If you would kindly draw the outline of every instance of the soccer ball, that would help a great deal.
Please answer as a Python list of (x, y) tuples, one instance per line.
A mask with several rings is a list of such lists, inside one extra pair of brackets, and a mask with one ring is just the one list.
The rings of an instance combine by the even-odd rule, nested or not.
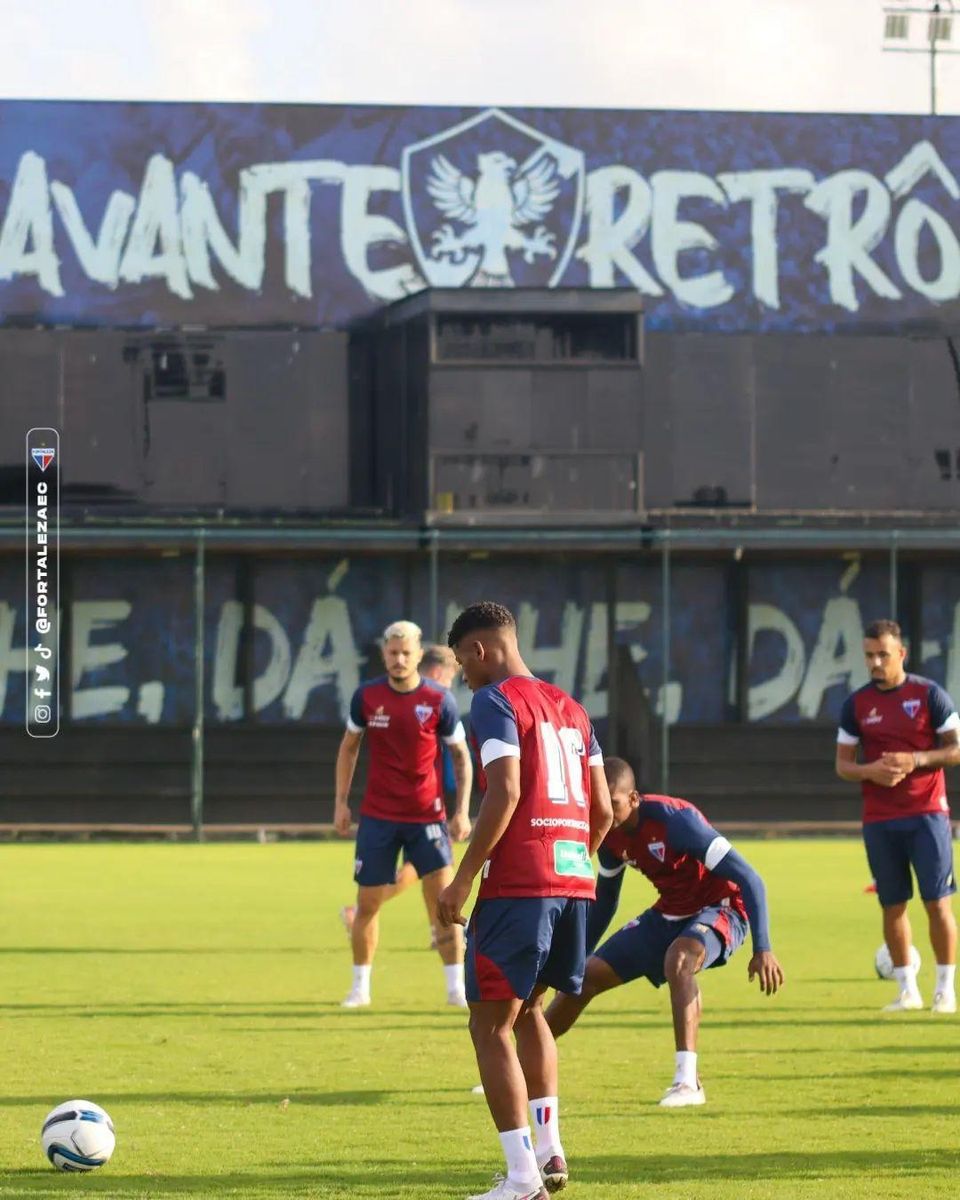
[(69, 1172), (85, 1172), (102, 1166), (110, 1159), (115, 1147), (114, 1123), (102, 1107), (85, 1100), (72, 1100), (59, 1105), (48, 1114), (42, 1126), (41, 1141), (46, 1156), (55, 1168)]
[[(889, 980), (894, 979), (894, 966), (890, 952), (885, 942), (877, 950), (875, 956), (875, 968), (877, 976), (882, 979)], [(915, 969), (919, 969), (922, 960), (916, 946), (912, 945), (910, 951), (910, 963)]]

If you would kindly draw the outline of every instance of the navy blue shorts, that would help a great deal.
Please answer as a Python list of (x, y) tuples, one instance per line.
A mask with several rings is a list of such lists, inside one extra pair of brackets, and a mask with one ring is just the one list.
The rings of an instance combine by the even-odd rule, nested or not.
[(704, 945), (707, 954), (701, 969), (723, 966), (744, 941), (748, 927), (747, 922), (736, 912), (726, 907), (718, 906), (705, 909), (688, 918), (669, 920), (652, 907), (627, 924), (593, 953), (608, 964), (624, 983), (644, 976), (657, 988), (665, 982), (664, 961), (669, 946), (679, 937), (693, 938)]
[(383, 886), (395, 882), (398, 858), (402, 852), (405, 860), (412, 864), (421, 878), (453, 863), (453, 850), (445, 821), (428, 823), (397, 822), (361, 815), (359, 821), (356, 841), (354, 878), (358, 885), (366, 887)]
[(916, 876), (921, 898), (925, 901), (934, 901), (956, 892), (953, 862), (952, 829), (949, 813), (937, 812), (908, 817), (867, 823), (863, 825), (863, 837), (870, 869), (876, 884), (879, 903), (885, 907), (906, 903), (913, 895), (912, 867)]
[(468, 923), (465, 962), (466, 997), (470, 1001), (528, 999), (537, 983), (570, 994), (579, 994), (583, 978), (586, 954), (586, 924), (588, 899), (555, 897), (490, 898), (478, 901)]

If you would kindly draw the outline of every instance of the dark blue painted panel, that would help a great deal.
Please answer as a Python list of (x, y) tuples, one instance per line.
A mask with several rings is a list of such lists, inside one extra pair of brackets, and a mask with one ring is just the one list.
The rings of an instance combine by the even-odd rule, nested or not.
[(482, 285), (632, 287), (646, 295), (651, 329), (772, 330), (894, 329), (906, 322), (935, 321), (960, 293), (960, 244), (957, 233), (960, 121), (955, 118), (632, 111), (2, 101), (0, 110), (0, 316), (107, 325), (182, 322), (335, 325), (431, 283), (456, 287)]

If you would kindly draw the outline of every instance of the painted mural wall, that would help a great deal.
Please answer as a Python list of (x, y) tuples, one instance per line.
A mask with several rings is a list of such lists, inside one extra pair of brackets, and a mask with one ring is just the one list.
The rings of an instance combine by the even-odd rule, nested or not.
[[(254, 570), (254, 638), (249, 656), (244, 652), (236, 560), (210, 558), (204, 620), (206, 717), (213, 722), (234, 722), (244, 717), (244, 663), (250, 662), (252, 715), (258, 722), (339, 724), (358, 681), (378, 671), (377, 637), (385, 624), (403, 614), (426, 623), (429, 606), (426, 566), (418, 559), (355, 556), (257, 560)], [(151, 559), (79, 559), (69, 562), (71, 602), (68, 617), (70, 711), (74, 722), (187, 723), (192, 719), (194, 690), (193, 572), (189, 557)], [(846, 692), (866, 681), (860, 645), (865, 622), (888, 611), (887, 563), (852, 555), (811, 560), (758, 563), (748, 567), (748, 714), (751, 721), (786, 722), (835, 720)], [(726, 564), (677, 560), (672, 571), (668, 681), (663, 688), (663, 617), (659, 561), (620, 565), (616, 625), (654, 704), (673, 722), (714, 722), (730, 718), (735, 697), (736, 619)], [(445, 559), (440, 572), (441, 613), (446, 626), (464, 603), (494, 595), (517, 613), (524, 656), (534, 672), (573, 692), (598, 722), (607, 716), (606, 639), (608, 633), (604, 564), (582, 559), (525, 561), (522, 573), (511, 559)], [(960, 696), (960, 562), (918, 566), (923, 642), (911, 647), (912, 665)], [(20, 724), (24, 705), (23, 564), (11, 557), (0, 559), (0, 721)]]
[(960, 122), (955, 118), (695, 112), (2, 101), (0, 105), (0, 319), (29, 316), (45, 322), (142, 325), (174, 323), (335, 325), (427, 286), (632, 286), (647, 299), (649, 328), (727, 331), (888, 328), (933, 318), (960, 295)]

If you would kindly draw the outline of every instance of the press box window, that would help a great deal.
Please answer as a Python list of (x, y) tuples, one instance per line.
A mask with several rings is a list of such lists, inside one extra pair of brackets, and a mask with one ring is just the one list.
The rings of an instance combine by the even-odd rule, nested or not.
[(609, 363), (636, 362), (638, 357), (637, 323), (633, 316), (618, 314), (556, 314), (521, 318), (439, 315), (436, 327), (436, 359), (440, 362), (519, 362), (534, 363), (567, 362)]

